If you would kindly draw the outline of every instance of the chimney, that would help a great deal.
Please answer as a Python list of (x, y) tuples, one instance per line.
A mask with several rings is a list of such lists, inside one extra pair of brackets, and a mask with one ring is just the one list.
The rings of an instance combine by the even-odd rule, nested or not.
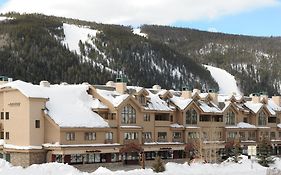
[(119, 94), (124, 94), (127, 89), (127, 84), (125, 80), (126, 79), (122, 77), (120, 78), (116, 78), (115, 89), (116, 87), (116, 92), (121, 93)]
[(198, 89), (193, 89), (193, 93), (197, 93), (198, 95), (202, 92)]
[(252, 102), (255, 103), (260, 103), (260, 98), (259, 94), (255, 93), (253, 93), (249, 96), (252, 98)]
[(272, 99), (275, 104), (279, 106), (281, 106), (281, 96), (275, 96), (277, 95), (273, 96), (272, 95)]
[(182, 89), (182, 93), (181, 97), (185, 99), (192, 98), (192, 93), (188, 88), (184, 87)]
[(268, 103), (268, 96), (266, 92), (260, 92), (260, 101), (262, 101), (263, 100), (267, 105)]
[(50, 87), (50, 83), (47, 81), (40, 81), (40, 86), (43, 87)]
[(208, 91), (208, 92), (211, 97), (213, 103), (217, 105), (219, 104), (218, 101), (218, 93), (211, 89)]

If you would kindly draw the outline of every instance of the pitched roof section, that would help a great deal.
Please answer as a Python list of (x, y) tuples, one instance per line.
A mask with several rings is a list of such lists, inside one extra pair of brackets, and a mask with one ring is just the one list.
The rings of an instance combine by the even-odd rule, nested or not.
[(183, 97), (179, 97), (174, 95), (170, 100), (172, 101), (170, 102), (173, 102), (179, 109), (184, 110), (190, 103), (191, 105), (192, 100), (193, 100), (192, 98), (188, 99), (184, 99)]
[(45, 112), (58, 126), (63, 127), (77, 127), (100, 128), (109, 127), (108, 123), (100, 116), (96, 113), (91, 110), (94, 104), (94, 101), (91, 95), (88, 94), (87, 91), (89, 89), (89, 85), (52, 85), (49, 87), (44, 87), (21, 81), (13, 81), (15, 82), (8, 83), (3, 86), (7, 87), (11, 87), (17, 89), (27, 97), (38, 98), (46, 98), (50, 99), (46, 103), (46, 108)]
[(41, 88), (37, 85), (34, 85), (30, 83), (25, 82), (20, 80), (15, 80), (17, 81), (10, 82), (5, 84), (1, 86), (0, 87), (1, 89), (6, 88), (10, 88), (17, 89), (24, 95), (29, 98), (43, 98), (48, 99), (48, 95), (43, 92)]
[(145, 108), (146, 110), (150, 110), (165, 111), (173, 111), (165, 101), (160, 98), (158, 92), (157, 94), (153, 94), (151, 91), (147, 91), (149, 92), (148, 98), (149, 98), (147, 106)]
[(129, 94), (122, 94), (115, 92), (117, 91), (104, 90), (98, 89), (96, 90), (99, 95), (100, 95), (108, 101), (115, 107), (117, 107), (124, 101), (129, 97)]

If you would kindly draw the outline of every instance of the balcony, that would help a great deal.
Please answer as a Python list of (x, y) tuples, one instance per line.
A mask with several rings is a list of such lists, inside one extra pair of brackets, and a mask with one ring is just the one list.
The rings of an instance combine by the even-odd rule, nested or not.
[(138, 139), (124, 139), (123, 141), (124, 145), (127, 144), (131, 144), (131, 143), (139, 145), (137, 144), (140, 144)]
[(157, 142), (167, 142), (167, 138), (159, 138), (158, 137)]
[(113, 143), (113, 139), (105, 139), (105, 142), (103, 143), (108, 144), (112, 144)]
[(175, 142), (183, 142), (182, 138), (173, 138), (172, 141)]

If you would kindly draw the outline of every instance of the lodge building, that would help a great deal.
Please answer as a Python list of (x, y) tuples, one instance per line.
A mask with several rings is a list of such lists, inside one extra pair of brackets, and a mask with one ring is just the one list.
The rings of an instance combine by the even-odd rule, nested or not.
[[(245, 154), (247, 154), (247, 146), (256, 145), (265, 137), (270, 140), (273, 150), (273, 154), (281, 155), (281, 96), (275, 96), (270, 98), (263, 93), (253, 94), (249, 97), (234, 94), (224, 95), (211, 91), (204, 93), (197, 89), (192, 90), (186, 89), (179, 91), (162, 89), (158, 85), (148, 88), (129, 86), (119, 78), (116, 82), (109, 81), (106, 85), (92, 85), (85, 83), (78, 85), (71, 85), (64, 83), (53, 85), (46, 81), (42, 81), (38, 86), (18, 80), (10, 82), (2, 81), (0, 88), (0, 97), (1, 117), (0, 124), (1, 138), (0, 155), (14, 165), (28, 166), (35, 163), (54, 162), (60, 162), (72, 164), (88, 164), (121, 162), (125, 164), (137, 164), (142, 154), (146, 160), (153, 160), (157, 154), (164, 159), (182, 159), (191, 156), (199, 156), (197, 148), (201, 149), (200, 154), (206, 161), (212, 162), (214, 158), (222, 157), (226, 145), (237, 139), (241, 145)], [(197, 154), (191, 155), (191, 151), (197, 149)]]

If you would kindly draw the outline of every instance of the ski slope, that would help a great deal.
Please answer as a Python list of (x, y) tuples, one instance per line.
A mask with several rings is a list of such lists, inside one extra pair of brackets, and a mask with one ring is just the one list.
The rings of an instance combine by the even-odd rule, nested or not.
[(207, 65), (202, 65), (205, 67), (210, 71), (211, 75), (218, 84), (219, 86), (219, 93), (222, 94), (230, 94), (235, 93), (241, 95), (241, 93), (237, 85), (237, 83), (234, 76), (229, 73), (226, 71), (222, 69), (215, 67)]

